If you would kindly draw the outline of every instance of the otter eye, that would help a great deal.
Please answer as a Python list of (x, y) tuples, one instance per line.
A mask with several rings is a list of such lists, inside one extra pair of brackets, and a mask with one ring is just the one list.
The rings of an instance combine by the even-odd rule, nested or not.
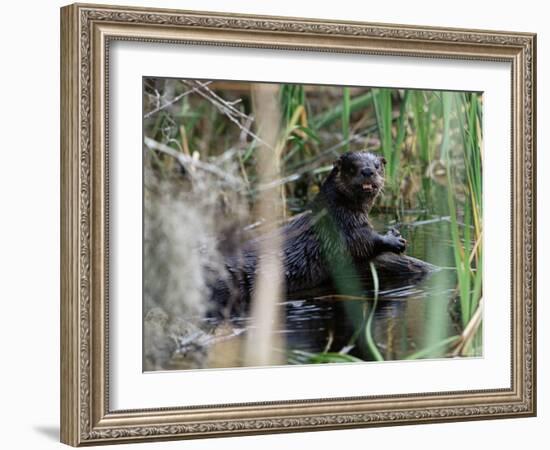
[(380, 165), (379, 161), (376, 161), (375, 163), (375, 167), (377, 170), (380, 169)]

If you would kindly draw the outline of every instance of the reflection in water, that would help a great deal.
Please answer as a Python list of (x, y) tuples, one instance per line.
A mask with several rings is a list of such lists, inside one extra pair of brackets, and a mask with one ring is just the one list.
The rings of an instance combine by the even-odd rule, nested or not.
[[(444, 218), (422, 222), (413, 222), (409, 225), (401, 224), (400, 231), (409, 243), (407, 254), (435, 265), (440, 269), (416, 284), (409, 279), (391, 283), (391, 288), (384, 288), (384, 280), (380, 280), (382, 285), (372, 323), (372, 335), (380, 353), (385, 360), (398, 360), (406, 358), (436, 342), (461, 332), (460, 318), (456, 310), (456, 275), (449, 236), (449, 222)], [(366, 291), (363, 298), (346, 299), (339, 296), (310, 297), (288, 300), (281, 305), (285, 312), (285, 322), (274, 332), (280, 337), (273, 342), (286, 342), (286, 348), (277, 349), (287, 354), (289, 363), (302, 363), (307, 361), (299, 356), (324, 352), (343, 353), (365, 360), (372, 360), (373, 356), (367, 344), (364, 331), (366, 320), (373, 308), (373, 292)], [(249, 317), (238, 317), (222, 324), (213, 319), (208, 319), (208, 328), (214, 330), (201, 338), (204, 347), (208, 347), (207, 368), (243, 366), (242, 345), (247, 332), (253, 328)], [(188, 353), (181, 351), (182, 358), (173, 362), (173, 368), (187, 368)], [(391, 219), (378, 215), (377, 229), (382, 230)], [(430, 357), (429, 352), (422, 357)]]

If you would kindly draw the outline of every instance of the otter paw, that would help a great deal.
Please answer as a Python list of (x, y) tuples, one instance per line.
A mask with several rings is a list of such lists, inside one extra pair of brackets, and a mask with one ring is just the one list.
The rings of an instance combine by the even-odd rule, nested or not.
[(391, 228), (390, 228), (386, 234), (391, 236), (395, 236), (400, 237), (401, 235), (401, 234), (398, 229), (397, 229), (393, 227)]
[(394, 234), (390, 231), (386, 236), (386, 242), (388, 246), (393, 252), (397, 253), (401, 253), (405, 251), (407, 246), (407, 241), (399, 234)]

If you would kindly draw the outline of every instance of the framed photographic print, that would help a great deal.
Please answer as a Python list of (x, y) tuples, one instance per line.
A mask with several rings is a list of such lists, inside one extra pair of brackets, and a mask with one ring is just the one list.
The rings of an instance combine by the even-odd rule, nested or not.
[(452, 29), (75, 4), (61, 9), (62, 167), (61, 440), (71, 445), (99, 444), (527, 416), (536, 414), (535, 283), (535, 136), (536, 36), (529, 33)]

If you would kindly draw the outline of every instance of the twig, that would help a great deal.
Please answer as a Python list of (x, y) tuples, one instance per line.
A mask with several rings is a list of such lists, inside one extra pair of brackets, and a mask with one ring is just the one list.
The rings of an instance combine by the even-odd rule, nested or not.
[(168, 155), (174, 158), (185, 168), (192, 166), (216, 176), (222, 179), (228, 183), (240, 188), (244, 185), (241, 180), (228, 174), (214, 165), (197, 160), (173, 149), (148, 137), (144, 137), (144, 143), (149, 149), (159, 151)]
[(229, 102), (224, 99), (215, 93), (214, 91), (207, 87), (209, 83), (203, 83), (197, 80), (194, 82), (197, 84), (213, 98), (220, 102), (222, 104), (229, 109), (235, 114), (245, 119), (249, 119), (250, 117), (239, 110), (232, 105), (239, 103), (237, 102)]
[(450, 216), (443, 216), (435, 218), (419, 221), (412, 222), (407, 224), (408, 226), (413, 227), (426, 225), (436, 223), (443, 221), (447, 222), (450, 220)]
[[(199, 86), (195, 88), (195, 92), (210, 102), (242, 131), (247, 135), (261, 143), (271, 150), (273, 150), (273, 147), (265, 142), (257, 135), (251, 131), (238, 120), (235, 115), (248, 121), (253, 121), (254, 118), (241, 112), (232, 106), (233, 105), (220, 97), (211, 90), (205, 87), (205, 84), (197, 82)], [(192, 85), (189, 81), (181, 81), (187, 85)]]
[[(195, 87), (193, 88), (180, 94), (170, 101), (164, 104), (145, 114), (144, 117), (146, 119), (166, 108), (177, 102), (186, 96), (199, 90), (199, 87)], [(210, 81), (206, 83), (204, 84), (206, 85), (211, 83), (211, 81)], [(160, 98), (158, 101), (160, 102)]]
[(245, 123), (244, 128), (248, 131), (242, 130), (239, 136), (239, 140), (242, 147), (245, 147), (247, 143), (246, 138), (248, 134), (247, 132), (250, 131), (251, 126), (253, 121), (254, 121), (253, 117), (248, 117), (248, 118)]
[(259, 184), (255, 191), (263, 191), (275, 188), (283, 185), (297, 180), (300, 179), (301, 175), (299, 174), (293, 174), (286, 177), (271, 181), (272, 182), (265, 183), (260, 185)]

